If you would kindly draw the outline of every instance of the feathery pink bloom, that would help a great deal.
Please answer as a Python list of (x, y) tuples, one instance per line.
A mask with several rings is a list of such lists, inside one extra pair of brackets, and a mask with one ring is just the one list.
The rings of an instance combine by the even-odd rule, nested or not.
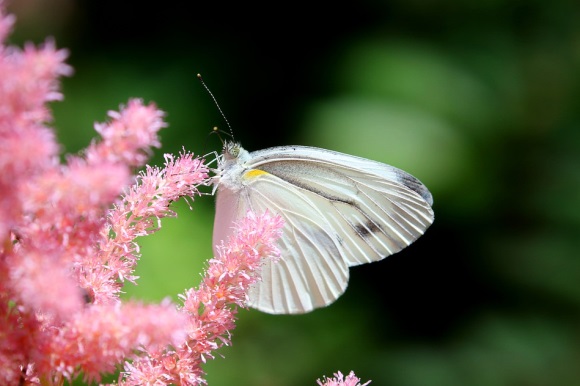
[(339, 370), (338, 372), (334, 374), (334, 378), (330, 378), (324, 377), (323, 380), (317, 380), (317, 383), (321, 386), (364, 386), (370, 384), (371, 381), (367, 381), (367, 382), (361, 385), (360, 380), (352, 370), (345, 378)]
[(46, 342), (46, 349), (51, 355), (38, 357), (35, 365), (39, 373), (46, 374), (57, 372), (70, 379), (78, 374), (78, 367), (82, 368), (85, 379), (90, 381), (99, 380), (102, 373), (112, 373), (124, 359), (133, 355), (133, 350), (144, 346), (161, 347), (182, 342), (185, 336), (186, 316), (177, 310), (173, 304), (167, 301), (159, 305), (145, 305), (134, 303), (103, 305), (96, 305), (88, 308), (85, 312), (77, 313), (71, 321), (56, 331)]
[(283, 223), (279, 216), (274, 216), (267, 212), (259, 216), (251, 212), (237, 225), (235, 232), (228, 242), (219, 249), (219, 255), (210, 260), (201, 284), (198, 289), (190, 289), (180, 296), (184, 303), (183, 310), (188, 316), (188, 337), (183, 343), (172, 350), (162, 351), (147, 351), (146, 355), (137, 358), (131, 363), (127, 363), (120, 384), (127, 385), (157, 384), (162, 385), (172, 384), (189, 385), (205, 384), (204, 375), (201, 365), (214, 357), (214, 351), (222, 346), (231, 344), (231, 332), (235, 326), (237, 307), (246, 307), (247, 293), (249, 287), (259, 279), (259, 269), (264, 258), (276, 258), (280, 255), (275, 243), (280, 236)]
[(101, 135), (102, 141), (98, 143), (93, 143), (86, 151), (86, 159), (91, 164), (96, 164), (104, 162), (110, 162), (115, 163), (119, 162), (136, 167), (143, 166), (151, 154), (150, 147), (161, 147), (157, 134), (157, 132), (162, 128), (167, 126), (163, 119), (164, 114), (152, 105), (144, 107), (140, 101), (135, 99), (129, 101), (128, 105), (119, 112), (109, 111), (108, 115), (113, 120), (106, 124), (95, 124), (95, 130)]
[(139, 257), (138, 246), (134, 240), (138, 237), (148, 235), (160, 229), (160, 218), (177, 216), (170, 208), (171, 202), (183, 197), (192, 197), (198, 193), (197, 186), (206, 183), (208, 170), (201, 160), (193, 157), (193, 154), (184, 151), (176, 158), (171, 155), (166, 155), (164, 168), (148, 167), (136, 177), (136, 183), (127, 189), (121, 201), (117, 202), (107, 216), (108, 220), (101, 229), (94, 264), (85, 265), (80, 272), (80, 286), (86, 289), (95, 303), (106, 303), (116, 301), (123, 282), (126, 280), (134, 283), (137, 278), (133, 273)]
[(61, 99), (58, 77), (71, 74), (72, 70), (64, 62), (66, 51), (56, 49), (51, 40), (39, 49), (27, 43), (24, 50), (2, 44), (15, 19), (5, 14), (0, 0), (0, 178), (0, 365), (0, 384), (50, 384), (59, 384), (82, 373), (88, 379), (99, 381), (101, 374), (113, 371), (139, 349), (160, 350), (184, 341), (188, 317), (173, 304), (149, 305), (121, 302), (118, 295), (125, 279), (135, 280), (133, 270), (139, 256), (135, 238), (158, 230), (161, 217), (176, 215), (168, 207), (173, 200), (198, 194), (197, 186), (206, 183), (207, 169), (201, 160), (184, 151), (178, 157), (166, 156), (165, 168), (149, 168), (135, 179), (133, 175), (134, 168), (144, 165), (152, 147), (160, 147), (157, 132), (164, 127), (163, 113), (152, 104), (146, 105), (138, 99), (132, 99), (117, 112), (109, 112), (110, 122), (94, 125), (103, 136), (78, 156), (69, 156), (63, 165), (58, 158), (60, 147), (49, 124), (52, 118), (47, 102)]

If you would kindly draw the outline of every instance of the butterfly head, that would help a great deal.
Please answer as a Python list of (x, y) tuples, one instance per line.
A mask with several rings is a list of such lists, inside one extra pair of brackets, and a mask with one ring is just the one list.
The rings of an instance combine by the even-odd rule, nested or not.
[(212, 183), (214, 187), (213, 194), (217, 189), (219, 185), (224, 183), (227, 185), (239, 185), (239, 178), (245, 168), (245, 164), (251, 157), (250, 155), (239, 143), (231, 141), (224, 142), (222, 153), (217, 158), (218, 167), (214, 170), (215, 174), (212, 178)]
[(223, 147), (222, 153), (223, 161), (225, 161), (235, 159), (239, 157), (240, 153), (243, 148), (241, 147), (240, 143), (229, 141), (225, 141)]

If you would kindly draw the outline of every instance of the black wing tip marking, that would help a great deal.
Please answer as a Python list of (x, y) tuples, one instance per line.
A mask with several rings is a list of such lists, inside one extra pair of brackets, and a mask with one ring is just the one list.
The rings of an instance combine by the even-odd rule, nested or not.
[(419, 180), (415, 177), (405, 172), (401, 171), (397, 174), (400, 183), (401, 183), (406, 187), (417, 193), (420, 196), (431, 206), (433, 205), (433, 196), (424, 184)]

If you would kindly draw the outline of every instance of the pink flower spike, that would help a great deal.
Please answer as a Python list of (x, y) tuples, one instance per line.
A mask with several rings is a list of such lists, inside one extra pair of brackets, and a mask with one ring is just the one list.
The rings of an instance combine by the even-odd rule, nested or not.
[(330, 378), (324, 377), (322, 381), (321, 380), (317, 380), (318, 385), (323, 386), (364, 386), (368, 385), (372, 381), (368, 381), (361, 385), (360, 380), (352, 370), (345, 379), (343, 375), (339, 370), (338, 372), (334, 374), (335, 378)]
[(163, 119), (164, 113), (153, 104), (145, 106), (140, 99), (131, 99), (126, 106), (121, 106), (120, 112), (110, 111), (108, 114), (112, 121), (108, 123), (95, 123), (95, 130), (102, 136), (102, 142), (90, 146), (86, 151), (86, 158), (89, 163), (113, 162), (121, 162), (134, 167), (143, 166), (150, 154), (152, 147), (161, 147), (157, 133), (160, 129), (167, 126)]
[(101, 373), (114, 371), (116, 367), (125, 358), (131, 356), (134, 351), (149, 347), (155, 350), (166, 347), (170, 344), (177, 345), (184, 341), (186, 334), (187, 316), (176, 309), (174, 304), (166, 301), (159, 305), (145, 305), (134, 303), (94, 306), (81, 313), (77, 313), (71, 322), (63, 326), (43, 348), (48, 351), (39, 351), (36, 364), (40, 373), (48, 374), (55, 369), (70, 380), (82, 371), (88, 381), (100, 380)]
[(101, 229), (97, 264), (86, 262), (87, 266), (82, 269), (81, 286), (89, 291), (94, 302), (99, 303), (106, 303), (117, 300), (123, 281), (135, 282), (136, 278), (133, 274), (139, 255), (138, 246), (135, 239), (155, 232), (161, 227), (160, 218), (177, 215), (169, 208), (172, 202), (184, 196), (191, 198), (198, 193), (197, 186), (207, 183), (208, 170), (202, 160), (194, 157), (192, 153), (183, 151), (177, 158), (167, 155), (164, 169), (147, 166), (146, 170), (137, 176), (135, 184), (131, 186), (107, 215), (107, 221)]
[(28, 181), (43, 170), (54, 165), (54, 159), (58, 148), (52, 132), (45, 128), (31, 126), (3, 125), (1, 116), (0, 119), (0, 193), (0, 235), (4, 238), (9, 229), (21, 220), (22, 210), (22, 202), (26, 199), (23, 195), (21, 190)]
[(28, 309), (43, 312), (57, 317), (57, 320), (66, 320), (82, 309), (83, 304), (81, 292), (77, 284), (71, 276), (67, 266), (45, 253), (35, 250), (29, 251), (18, 259), (11, 260), (18, 260), (11, 265), (11, 281), (12, 287), (19, 295), (21, 301)]
[(86, 218), (91, 215), (102, 216), (107, 208), (117, 200), (122, 188), (129, 183), (129, 171), (126, 166), (118, 164), (109, 164), (89, 165), (82, 159), (72, 156), (68, 161), (68, 167), (64, 167), (45, 172), (37, 178), (33, 179), (25, 187), (24, 191), (25, 195), (24, 208), (30, 213), (35, 213), (38, 219), (38, 212), (42, 211), (45, 216), (50, 216), (52, 221), (56, 221), (59, 215), (70, 214), (77, 218), (82, 217)]
[(173, 352), (157, 353), (149, 352), (147, 356), (142, 356), (134, 360), (130, 365), (126, 365), (120, 385), (143, 385), (145, 380), (151, 384), (166, 384), (197, 385), (205, 382), (203, 377), (204, 373), (201, 367), (208, 359), (213, 359), (215, 350), (231, 343), (231, 331), (235, 326), (237, 306), (245, 308), (248, 288), (259, 279), (258, 271), (264, 258), (278, 258), (279, 252), (275, 245), (281, 233), (283, 222), (279, 216), (275, 216), (268, 212), (258, 215), (248, 211), (247, 216), (237, 224), (234, 233), (215, 258), (211, 259), (199, 289), (190, 289), (180, 296), (184, 302), (183, 310), (189, 317), (188, 339)]
[(31, 43), (27, 43), (22, 54), (24, 59), (24, 63), (28, 68), (26, 69), (27, 73), (31, 74), (45, 87), (47, 92), (45, 101), (49, 101), (62, 100), (62, 94), (58, 91), (58, 84), (57, 79), (61, 76), (70, 76), (74, 73), (72, 67), (65, 63), (65, 61), (69, 55), (68, 51), (64, 49), (57, 49), (54, 40), (49, 38), (44, 43), (39, 49)]

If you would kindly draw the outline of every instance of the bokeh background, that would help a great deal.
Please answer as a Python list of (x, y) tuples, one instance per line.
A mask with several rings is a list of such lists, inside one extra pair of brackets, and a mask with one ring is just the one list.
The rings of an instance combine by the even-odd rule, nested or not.
[[(302, 316), (273, 316), (241, 309), (232, 344), (206, 365), (209, 385), (314, 385), (319, 377), (352, 370), (373, 385), (416, 386), (494, 386), (579, 385), (580, 377), (580, 6), (574, 0), (487, 0), (475, 2), (456, 0), (365, 0), (343, 5), (335, 2), (245, 3), (201, 2), (165, 3), (65, 0), (12, 0), (8, 7), (19, 18), (10, 43), (39, 42), (52, 35), (59, 46), (70, 50), (74, 76), (63, 80), (65, 101), (53, 104), (56, 128), (65, 152), (78, 152), (96, 135), (91, 126), (133, 96), (156, 102), (167, 114), (168, 128), (161, 132), (163, 146), (150, 162), (161, 165), (163, 153), (177, 153), (182, 147), (200, 154), (222, 150), (218, 137), (209, 134), (213, 126), (228, 130), (214, 103), (194, 75), (201, 73), (231, 124), (236, 137), (248, 150), (291, 144), (319, 146), (385, 162), (408, 171), (423, 181), (434, 194), (436, 221), (422, 238), (405, 250), (381, 262), (353, 268), (348, 292), (331, 306)], [(143, 256), (138, 272), (142, 277), (137, 287), (128, 287), (126, 296), (156, 301), (198, 284), (205, 260), (211, 256), (213, 197), (204, 195), (191, 205), (177, 203), (178, 217), (164, 220), (161, 232), (141, 240)]]

